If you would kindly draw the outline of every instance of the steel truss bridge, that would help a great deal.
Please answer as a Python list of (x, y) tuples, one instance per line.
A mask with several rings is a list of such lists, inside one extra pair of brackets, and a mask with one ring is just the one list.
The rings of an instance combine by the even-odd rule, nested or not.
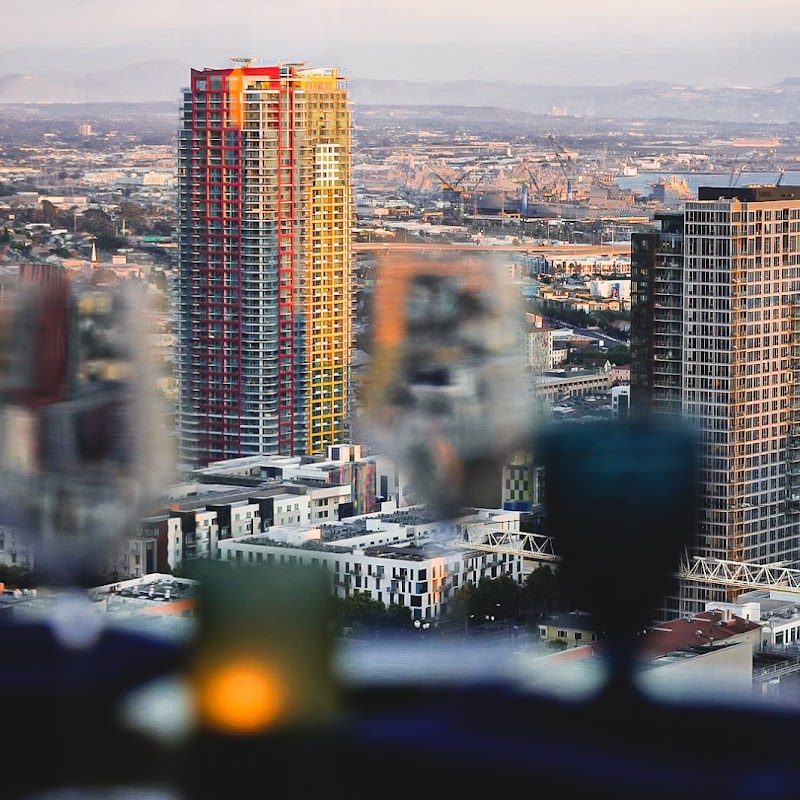
[[(764, 565), (700, 557), (685, 557), (676, 574), (678, 578), (712, 585), (721, 588), (739, 588), (745, 590), (775, 590), (800, 595), (800, 570), (788, 567), (781, 563)], [(451, 543), (459, 548), (511, 555), (537, 561), (548, 562), (560, 562), (554, 538), (540, 534), (516, 532), (499, 529), (491, 530), (480, 524), (467, 524), (460, 537)]]

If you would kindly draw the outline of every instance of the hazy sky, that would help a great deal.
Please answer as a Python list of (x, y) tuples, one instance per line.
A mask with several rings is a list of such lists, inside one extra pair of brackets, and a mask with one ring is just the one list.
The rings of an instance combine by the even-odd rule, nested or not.
[(612, 83), (632, 80), (663, 79), (684, 83), (765, 85), (800, 72), (800, 0), (567, 0), (510, 0), (498, 3), (474, 0), (247, 0), (38, 0), (34, 3), (8, 2), (2, 13), (4, 46), (0, 54), (0, 73), (52, 70), (93, 71), (153, 58), (177, 59), (198, 66), (225, 65), (229, 55), (256, 56), (262, 63), (303, 60), (342, 67), (352, 78), (454, 79), (497, 78), (540, 83)]

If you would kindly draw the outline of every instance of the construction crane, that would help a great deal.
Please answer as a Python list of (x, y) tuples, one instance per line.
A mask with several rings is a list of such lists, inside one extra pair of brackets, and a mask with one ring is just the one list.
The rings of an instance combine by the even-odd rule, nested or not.
[(442, 191), (449, 186), (449, 182), (441, 175), (428, 163), (426, 166), (437, 180), (440, 182)]
[[(454, 204), (459, 204), (463, 202), (463, 195), (469, 192), (468, 187), (462, 184), (475, 172), (479, 165), (476, 164), (469, 167), (462, 172), (459, 177), (451, 180), (446, 179), (431, 168), (431, 172), (441, 181), (441, 187), (445, 201)], [(483, 179), (482, 177), (472, 188), (474, 189)]]
[(459, 178), (453, 183), (451, 187), (453, 191), (466, 191), (466, 187), (460, 188), (462, 183), (476, 170), (478, 165), (473, 165), (465, 170)]
[[(721, 588), (737, 588), (747, 590), (773, 590), (800, 595), (800, 569), (789, 568), (782, 563), (765, 565), (752, 563), (684, 555), (674, 577), (711, 585)], [(451, 543), (457, 548), (509, 555), (536, 561), (556, 563), (561, 560), (553, 537), (540, 534), (516, 532), (500, 529), (492, 530), (481, 524), (466, 524), (463, 529), (461, 536)]]
[(728, 186), (733, 186), (733, 180), (735, 175), (736, 167), (739, 158), (739, 154), (737, 153), (734, 158), (731, 169), (731, 172), (729, 177)]
[(458, 217), (462, 212), (463, 199), (462, 195), (465, 190), (461, 185), (466, 178), (468, 177), (472, 170), (466, 170), (456, 180), (449, 180), (428, 164), (428, 168), (431, 172), (440, 182), (440, 186), (442, 193), (442, 198), (447, 208), (454, 208)]
[[(731, 173), (731, 177), (729, 180), (729, 186), (736, 186), (742, 174), (747, 168), (752, 166), (754, 161), (761, 160), (760, 168), (775, 169), (776, 166), (775, 161), (777, 153), (776, 149), (771, 149), (761, 154), (756, 150), (751, 151), (746, 161), (739, 169), (734, 176), (736, 158), (734, 161), (734, 169)], [(780, 180), (782, 179), (782, 170)]]
[(729, 186), (732, 187), (736, 186), (742, 174), (751, 163), (756, 153), (751, 152), (745, 161), (737, 171), (736, 168), (736, 163), (738, 159), (738, 153), (734, 161), (734, 163), (729, 180)]
[(447, 194), (451, 189), (452, 182), (439, 173), (430, 164), (426, 164), (431, 173), (440, 183), (440, 189), (443, 194), (443, 198), (447, 201)]
[[(483, 172), (478, 176), (477, 180), (473, 182), (468, 186), (460, 186), (457, 191), (461, 192), (462, 202), (465, 203), (470, 200), (472, 201), (472, 211), (473, 215), (477, 214), (477, 200), (476, 189), (487, 179), (487, 173)], [(471, 174), (476, 170), (472, 169), (467, 175)]]
[(530, 190), (531, 186), (535, 189), (537, 197), (544, 198), (544, 193), (536, 178), (530, 165), (526, 160), (521, 160), (520, 165), (527, 175), (527, 179), (522, 177), (516, 177), (512, 178), (513, 181), (526, 187)]
[(411, 170), (405, 170), (401, 182), (397, 188), (397, 193), (407, 201), (413, 203), (417, 203), (422, 192), (424, 179), (424, 173), (421, 172), (417, 180), (412, 182), (412, 174)]
[(570, 171), (569, 167), (573, 165), (572, 159), (558, 143), (555, 138), (552, 132), (547, 134), (547, 137), (551, 143), (559, 165), (567, 183), (567, 200), (572, 201), (572, 185), (573, 177)]
[[(527, 213), (527, 205), (533, 196), (539, 199), (545, 199), (545, 195), (530, 165), (527, 161), (523, 160), (519, 164), (526, 174), (527, 178), (515, 174), (511, 181), (522, 186), (522, 193), (519, 206), (521, 215), (525, 216)], [(535, 190), (535, 195), (531, 190)]]

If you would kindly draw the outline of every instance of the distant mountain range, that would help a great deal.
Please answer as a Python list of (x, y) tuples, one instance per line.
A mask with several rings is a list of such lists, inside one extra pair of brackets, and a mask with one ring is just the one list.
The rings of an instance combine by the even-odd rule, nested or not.
[(166, 60), (150, 60), (136, 63), (124, 68), (100, 71), (82, 75), (56, 71), (36, 74), (14, 74), (0, 75), (0, 102), (13, 103), (41, 103), (45, 102), (74, 103), (178, 101), (180, 90), (188, 82), (189, 66), (180, 61)]
[[(645, 119), (662, 118), (767, 123), (800, 122), (800, 78), (789, 78), (768, 88), (676, 86), (665, 82), (634, 82), (613, 86), (557, 86), (489, 81), (422, 82), (385, 80), (353, 79), (349, 82), (352, 98), (357, 105), (430, 106), (490, 106), (535, 114), (549, 114), (606, 118)], [(63, 72), (0, 75), (0, 103), (84, 103), (178, 101), (180, 90), (188, 81), (190, 65), (176, 60), (151, 60), (136, 63), (122, 69), (112, 69), (79, 75)]]

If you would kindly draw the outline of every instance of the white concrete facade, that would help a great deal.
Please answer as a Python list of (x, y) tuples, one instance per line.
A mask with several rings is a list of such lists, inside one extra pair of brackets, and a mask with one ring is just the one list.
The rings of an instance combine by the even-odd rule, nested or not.
[[(515, 556), (459, 549), (452, 544), (463, 521), (431, 521), (419, 508), (387, 514), (377, 514), (352, 518), (333, 525), (306, 529), (304, 538), (298, 530), (288, 536), (285, 529), (271, 529), (260, 535), (220, 541), (218, 545), (218, 559), (239, 565), (263, 563), (288, 564), (322, 567), (330, 572), (336, 596), (346, 597), (355, 592), (365, 592), (373, 599), (388, 605), (394, 603), (409, 607), (414, 619), (436, 619), (445, 614), (456, 590), (467, 583), (477, 584), (484, 577), (493, 578), (506, 574), (521, 583), (523, 560)], [(483, 510), (468, 518), (468, 523), (519, 530), (519, 513)]]

